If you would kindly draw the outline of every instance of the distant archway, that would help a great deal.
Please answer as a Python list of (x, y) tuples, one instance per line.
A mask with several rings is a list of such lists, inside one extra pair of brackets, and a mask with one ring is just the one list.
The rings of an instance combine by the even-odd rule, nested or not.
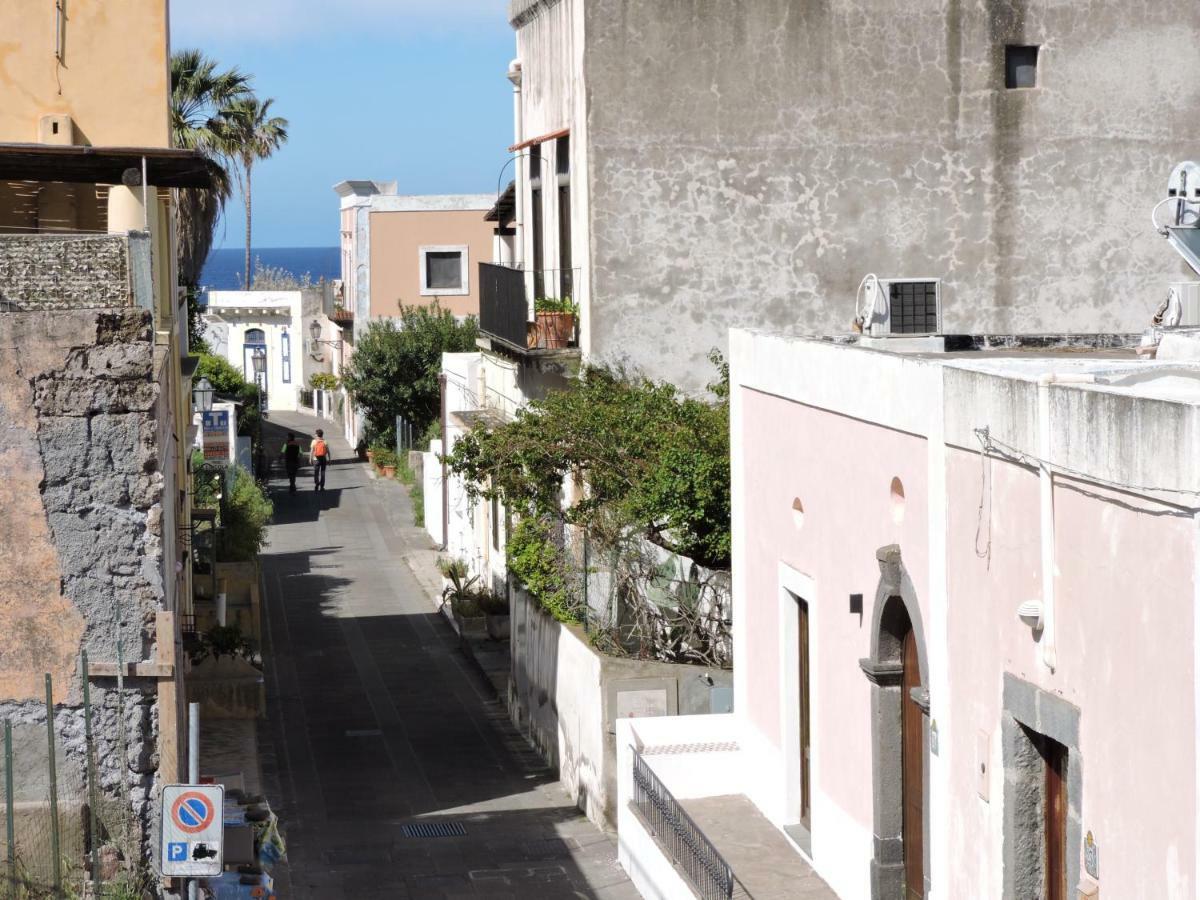
[(921, 616), (913, 586), (904, 569), (899, 546), (891, 544), (876, 551), (881, 573), (872, 614), (871, 655), (859, 663), (871, 683), (873, 764), (873, 808), (874, 852), (871, 864), (871, 895), (874, 900), (891, 900), (929, 895), (928, 795), (929, 791), (928, 663)]

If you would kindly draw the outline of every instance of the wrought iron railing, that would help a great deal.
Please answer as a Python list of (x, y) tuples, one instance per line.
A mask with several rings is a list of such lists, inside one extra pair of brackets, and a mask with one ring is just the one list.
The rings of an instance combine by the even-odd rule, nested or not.
[(638, 751), (631, 747), (633, 758), (634, 805), (660, 845), (683, 872), (692, 886), (703, 900), (729, 900), (733, 894), (734, 876), (730, 866), (652, 770)]

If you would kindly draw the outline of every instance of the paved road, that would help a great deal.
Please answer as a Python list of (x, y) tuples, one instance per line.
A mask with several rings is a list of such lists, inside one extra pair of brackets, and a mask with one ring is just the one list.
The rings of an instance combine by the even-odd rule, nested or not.
[[(280, 896), (297, 900), (351, 898), (638, 898), (615, 859), (615, 841), (584, 819), (510, 724), (503, 707), (459, 647), (451, 627), (435, 611), (405, 562), (406, 550), (430, 547), (422, 532), (412, 527), (407, 493), (396, 484), (372, 479), (342, 440), (334, 438), (326, 492), (313, 493), (311, 480), (300, 479), (301, 491), (289, 496), (285, 480), (271, 485), (277, 514), (263, 558), (269, 722), (261, 740), (266, 788), (286, 830), (290, 863), (280, 880)], [(462, 836), (411, 837), (407, 827), (416, 824), (465, 828)], [(310, 417), (275, 413), (272, 421), (308, 436), (316, 421)]]

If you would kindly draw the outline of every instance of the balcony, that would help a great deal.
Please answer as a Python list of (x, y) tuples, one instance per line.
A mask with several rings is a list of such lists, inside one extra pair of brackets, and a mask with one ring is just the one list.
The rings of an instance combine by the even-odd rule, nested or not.
[(153, 300), (150, 237), (144, 231), (125, 234), (72, 234), (50, 233), (0, 235), (0, 312), (139, 307), (152, 310)]
[(547, 298), (552, 301), (571, 298), (578, 269), (530, 270), (489, 263), (479, 263), (480, 302), (480, 331), (496, 345), (523, 356), (576, 356), (578, 352), (578, 315), (564, 311), (534, 311), (533, 298)]

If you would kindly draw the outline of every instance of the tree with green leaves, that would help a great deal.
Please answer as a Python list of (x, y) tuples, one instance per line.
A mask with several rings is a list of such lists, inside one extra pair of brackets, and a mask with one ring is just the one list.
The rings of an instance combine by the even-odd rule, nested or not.
[(439, 376), (443, 352), (464, 352), (476, 349), (477, 324), (473, 316), (461, 321), (435, 301), (431, 306), (401, 306), (399, 321), (379, 320), (370, 322), (343, 374), (342, 382), (357, 405), (364, 409), (372, 437), (390, 445), (394, 440), (395, 418), (402, 415), (419, 433), (437, 420), (439, 412)]
[(236, 163), (235, 176), (243, 197), (245, 216), (245, 259), (246, 287), (251, 288), (252, 199), (252, 172), (255, 164), (268, 158), (288, 140), (288, 119), (270, 114), (274, 99), (261, 100), (253, 95), (239, 97), (231, 102), (223, 118), (222, 133), (227, 155)]
[(188, 292), (189, 333), (192, 348), (202, 349), (202, 324), (196, 295), (203, 267), (211, 248), (217, 221), (232, 191), (232, 183), (224, 164), (228, 149), (225, 144), (225, 123), (232, 103), (250, 94), (250, 78), (236, 68), (222, 69), (215, 60), (196, 49), (185, 49), (172, 54), (170, 66), (171, 92), (170, 122), (173, 146), (202, 152), (213, 163), (214, 183), (212, 190), (187, 188), (178, 190), (175, 205), (175, 222), (178, 239), (178, 265), (180, 282)]

